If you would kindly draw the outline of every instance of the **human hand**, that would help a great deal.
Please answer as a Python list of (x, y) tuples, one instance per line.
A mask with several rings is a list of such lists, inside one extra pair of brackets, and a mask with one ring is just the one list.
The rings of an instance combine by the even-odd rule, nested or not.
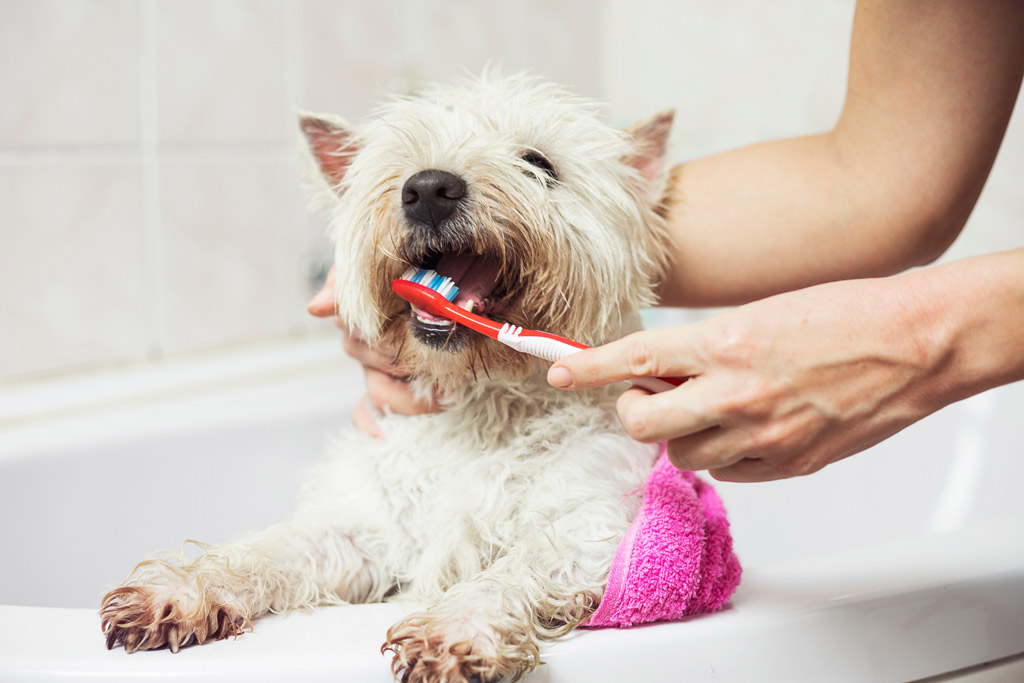
[(376, 417), (380, 415), (385, 408), (397, 414), (412, 415), (438, 411), (439, 407), (436, 396), (426, 401), (418, 400), (408, 383), (408, 376), (398, 371), (395, 365), (396, 357), (394, 350), (387, 347), (371, 347), (356, 333), (348, 329), (336, 314), (335, 301), (336, 274), (332, 267), (321, 290), (307, 303), (307, 309), (310, 314), (320, 318), (333, 317), (335, 324), (342, 332), (342, 344), (344, 351), (363, 366), (367, 393), (353, 411), (353, 422), (359, 430), (381, 441), (384, 436), (377, 423)]
[(878, 443), (943, 405), (935, 400), (938, 370), (948, 356), (932, 323), (937, 316), (898, 278), (829, 283), (761, 300), (691, 326), (639, 332), (606, 345), (571, 355), (552, 365), (547, 378), (555, 387), (583, 389), (638, 376), (691, 377), (684, 385), (657, 395), (633, 387), (621, 395), (616, 409), (629, 435), (642, 442), (668, 441), (668, 454), (674, 465), (683, 470), (708, 469), (717, 480), (761, 481), (807, 474)]

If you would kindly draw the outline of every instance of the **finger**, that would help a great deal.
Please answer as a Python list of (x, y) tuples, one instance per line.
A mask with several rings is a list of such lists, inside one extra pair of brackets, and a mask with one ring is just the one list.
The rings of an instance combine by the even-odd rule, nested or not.
[(574, 353), (556, 362), (549, 371), (548, 380), (553, 386), (566, 389), (590, 388), (636, 377), (656, 376), (687, 377), (699, 374), (702, 368), (695, 350), (697, 335), (691, 326), (638, 332), (605, 345)]
[(705, 390), (699, 378), (674, 389), (656, 394), (634, 387), (624, 392), (618, 399), (617, 409), (621, 422), (631, 437), (644, 443), (654, 443), (701, 432), (719, 424), (720, 417), (708, 408), (711, 402), (704, 399)]
[(388, 350), (384, 350), (380, 347), (371, 347), (360, 336), (347, 331), (342, 337), (342, 345), (344, 352), (363, 365), (386, 373), (394, 377), (404, 377), (403, 373), (396, 368), (397, 356)]
[(307, 311), (313, 316), (322, 318), (334, 316), (336, 309), (336, 275), (335, 268), (332, 266), (327, 275), (323, 286), (307, 304)]
[(745, 437), (735, 428), (715, 426), (700, 432), (669, 440), (666, 447), (668, 458), (676, 468), (684, 471), (717, 470), (730, 466), (745, 458), (741, 446)]
[(709, 474), (715, 479), (720, 481), (750, 483), (776, 480), (786, 478), (791, 475), (786, 474), (770, 461), (756, 458), (744, 458), (728, 466), (709, 470)]
[(437, 398), (418, 399), (409, 384), (386, 373), (372, 368), (364, 368), (365, 372), (367, 394), (372, 405), (379, 411), (387, 409), (395, 413), (403, 415), (416, 415), (438, 411)]
[(355, 426), (358, 430), (379, 441), (384, 441), (385, 437), (376, 420), (376, 412), (365, 395), (353, 410), (352, 419)]

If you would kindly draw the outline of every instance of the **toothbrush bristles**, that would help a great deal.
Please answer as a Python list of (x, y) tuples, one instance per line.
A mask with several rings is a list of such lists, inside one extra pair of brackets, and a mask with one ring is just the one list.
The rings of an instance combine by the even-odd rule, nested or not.
[(418, 283), (428, 287), (436, 291), (450, 301), (454, 301), (459, 291), (452, 278), (440, 275), (435, 271), (430, 269), (416, 268), (409, 268), (402, 276), (403, 279)]

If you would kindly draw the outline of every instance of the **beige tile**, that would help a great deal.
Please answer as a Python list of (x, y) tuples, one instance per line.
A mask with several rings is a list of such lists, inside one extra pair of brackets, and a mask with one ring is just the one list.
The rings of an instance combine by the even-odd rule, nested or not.
[(38, 145), (69, 145), (133, 143), (139, 138), (139, 33), (137, 3), (133, 0), (80, 0), (73, 2), (58, 0), (0, 0), (0, 90), (3, 94), (3, 104), (0, 108), (0, 145), (15, 147)]
[(285, 30), (285, 3), (281, 0), (177, 0), (173, 2), (158, 2), (155, 7), (156, 15), (159, 132), (161, 141), (170, 143), (239, 142), (272, 142), (284, 139), (286, 113), (291, 103), (286, 101)]
[(833, 126), (843, 102), (853, 1), (810, 3), (799, 0), (764, 3), (736, 0), (719, 3), (665, 3), (654, 0), (608, 0), (603, 18), (603, 72), (605, 76), (605, 94), (616, 116), (626, 121), (669, 106), (677, 110), (676, 130), (689, 132), (696, 144), (682, 147), (686, 157), (718, 151), (703, 143), (702, 136), (712, 135), (729, 145), (821, 131)]
[(599, 20), (596, 3), (588, 5), (577, 0), (503, 0), (499, 2), (480, 3), (473, 0), (451, 0), (445, 3), (427, 3), (426, 32), (429, 39), (428, 49), (421, 57), (431, 79), (447, 79), (465, 69), (478, 73), (488, 62), (499, 61), (507, 72), (530, 71), (543, 77), (566, 85), (579, 94), (594, 97), (599, 96)]
[(77, 369), (98, 364), (139, 359), (146, 354), (147, 301), (143, 287), (143, 248), (141, 194), (141, 173), (137, 167), (75, 167), (29, 166), (0, 168), (0, 377), (0, 381), (30, 374)]
[(302, 229), (288, 210), (288, 193), (294, 182), (284, 164), (267, 161), (221, 162), (165, 162), (161, 168), (161, 218), (163, 251), (162, 286), (164, 345), (168, 353), (255, 341), (288, 333), (297, 311), (304, 309), (305, 293), (302, 288), (299, 253)]
[(313, 210), (308, 186), (311, 162), (296, 151), (286, 169), (285, 186), (288, 207), (285, 218), (298, 237), (298, 252), (302, 306), (290, 309), (292, 330), (299, 333), (322, 329), (317, 320), (307, 313), (304, 305), (319, 288), (333, 262), (333, 247), (326, 235), (328, 221), (324, 210)]
[(382, 93), (392, 89), (396, 82), (405, 76), (410, 64), (415, 61), (417, 47), (405, 40), (404, 26), (409, 22), (407, 0), (392, 2), (365, 2), (361, 0), (304, 0), (301, 4), (304, 76), (302, 109), (336, 113), (355, 121), (363, 118), (372, 106), (380, 101)]
[(598, 16), (596, 11), (579, 12), (580, 3), (571, 0), (475, 2), (471, 0), (451, 0), (442, 3), (411, 0), (383, 3), (325, 0), (306, 0), (302, 3), (305, 75), (303, 108), (339, 113), (356, 121), (387, 93), (405, 90), (432, 81), (446, 81), (468, 72), (479, 73), (488, 62), (501, 63), (507, 72), (526, 70), (565, 84), (582, 95), (597, 96), (600, 90)]

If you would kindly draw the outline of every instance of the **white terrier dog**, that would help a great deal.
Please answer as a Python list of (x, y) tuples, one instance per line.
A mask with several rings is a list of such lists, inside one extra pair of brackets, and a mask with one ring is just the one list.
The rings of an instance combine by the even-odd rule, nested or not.
[(455, 279), (461, 290), (455, 303), (495, 318), (598, 345), (635, 329), (638, 310), (653, 301), (652, 286), (665, 264), (662, 159), (673, 115), (665, 112), (623, 133), (600, 123), (592, 104), (530, 77), (487, 74), (477, 80), (390, 102), (359, 128), (329, 115), (301, 115), (301, 126), (321, 173), (336, 249), (338, 315), (349, 328), (371, 342), (393, 342), (400, 348), (397, 364), (422, 396), (441, 389), (443, 410), (424, 416), (382, 415), (383, 442), (351, 430), (310, 477), (293, 520), (206, 551), (194, 561), (144, 560), (125, 584), (106, 595), (100, 613), (109, 648), (122, 642), (127, 650), (182, 646), (239, 634), (259, 615), (315, 605), (380, 601), (397, 594), (427, 606), (389, 629), (383, 649), (393, 651), (392, 671), (406, 681), (480, 681), (519, 676), (539, 664), (539, 642), (566, 633), (589, 618), (600, 601), (613, 557), (640, 504), (639, 490), (654, 462), (657, 448), (630, 440), (614, 414), (617, 387), (578, 393), (555, 390), (544, 381), (547, 365), (435, 316), (414, 313), (389, 287), (410, 266), (432, 268)]

